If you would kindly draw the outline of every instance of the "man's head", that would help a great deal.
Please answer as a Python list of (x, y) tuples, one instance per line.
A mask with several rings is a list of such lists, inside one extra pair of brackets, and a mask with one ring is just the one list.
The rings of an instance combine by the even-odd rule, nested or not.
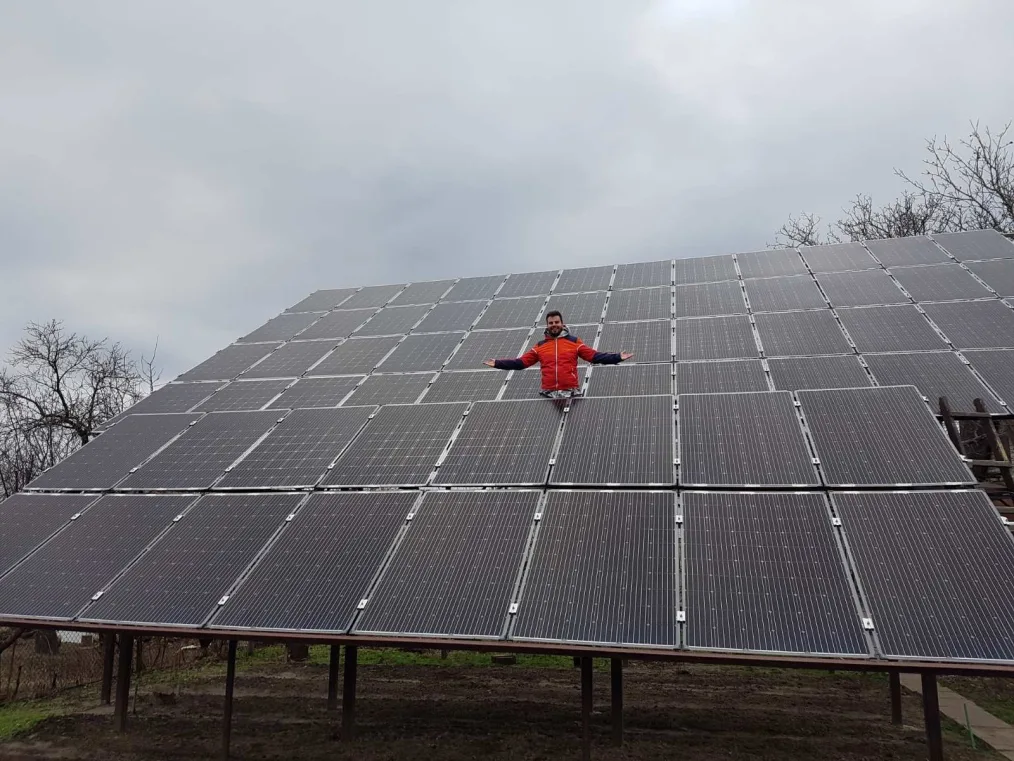
[(546, 332), (553, 337), (559, 336), (565, 328), (565, 326), (561, 312), (556, 310), (552, 310), (546, 314)]

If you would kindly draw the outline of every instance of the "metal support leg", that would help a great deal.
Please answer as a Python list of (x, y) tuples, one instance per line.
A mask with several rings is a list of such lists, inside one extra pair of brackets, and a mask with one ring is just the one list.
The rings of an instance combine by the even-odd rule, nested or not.
[(116, 636), (114, 632), (109, 632), (102, 635), (103, 641), (103, 667), (100, 699), (102, 704), (109, 705), (111, 701), (116, 645)]
[(120, 637), (119, 659), (114, 714), (116, 727), (119, 732), (126, 732), (132, 665), (133, 647), (133, 635), (121, 632)]
[(227, 760), (230, 756), (231, 730), (232, 726), (234, 688), (236, 666), (237, 640), (229, 640), (228, 649), (227, 669), (225, 693), (223, 728), (222, 758)]
[(338, 703), (338, 683), (340, 659), (340, 645), (332, 645), (330, 648), (330, 655), (327, 704), (328, 710), (336, 710)]
[(623, 742), (623, 661), (614, 657), (611, 661), (611, 688), (612, 708), (611, 712), (612, 732), (612, 741), (615, 746), (621, 746)]
[(358, 646), (347, 646), (345, 650), (345, 660), (342, 705), (342, 738), (347, 741), (353, 740), (355, 736), (355, 709), (358, 656)]
[(943, 750), (936, 675), (931, 672), (923, 672), (921, 676), (924, 710), (924, 715), (929, 753), (929, 761), (943, 761)]
[(902, 714), (902, 702), (900, 676), (900, 672), (896, 671), (889, 672), (892, 720), (892, 724), (901, 725), (903, 721)]
[(581, 662), (582, 719), (582, 761), (590, 761), (592, 740), (591, 727), (591, 716), (593, 708), (593, 662), (591, 657), (582, 657)]

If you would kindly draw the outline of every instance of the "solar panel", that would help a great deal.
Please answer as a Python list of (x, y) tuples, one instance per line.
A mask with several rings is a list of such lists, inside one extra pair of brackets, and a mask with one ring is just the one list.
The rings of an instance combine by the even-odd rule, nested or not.
[(347, 406), (333, 409), (298, 409), (291, 412), (258, 444), (238, 463), (230, 469), (216, 486), (223, 488), (298, 488), (314, 486), (326, 472), (328, 467), (363, 427), (376, 408), (372, 406)]
[(989, 411), (1000, 413), (1005, 411), (962, 361), (952, 352), (882, 354), (868, 354), (863, 357), (881, 386), (915, 385), (934, 411), (939, 410), (939, 398), (946, 395), (953, 411), (974, 411), (973, 400), (980, 397)]
[(486, 302), (462, 302), (458, 303), (445, 303), (439, 304), (433, 308), (413, 331), (415, 333), (422, 333), (448, 331), (465, 331), (471, 327), (485, 307)]
[(563, 416), (564, 403), (543, 399), (523, 401), (480, 401), (473, 405), (463, 426), (433, 482), (442, 485), (539, 485), (545, 482), (551, 454)]
[(1014, 400), (1014, 350), (974, 350), (963, 353), (965, 357), (970, 361), (972, 366), (999, 395), (1002, 401)]
[(455, 279), (442, 280), (412, 283), (394, 298), (391, 303), (400, 306), (406, 305), (435, 304), (455, 283)]
[(674, 351), (676, 359), (681, 361), (757, 357), (758, 351), (749, 319), (746, 315), (678, 320), (674, 321), (675, 331)]
[(530, 327), (535, 323), (541, 312), (545, 301), (545, 297), (532, 297), (509, 299), (496, 299), (489, 306), (476, 325), (476, 329), (502, 329), (507, 328)]
[(393, 299), (405, 286), (401, 285), (376, 285), (362, 288), (341, 305), (345, 309), (353, 309), (369, 307), (381, 307)]
[(211, 622), (212, 627), (306, 631), (347, 632), (358, 604), (366, 596), (370, 582), (382, 563), (418, 495), (413, 492), (314, 493), (298, 511), (250, 574), (229, 598)]
[(165, 445), (198, 418), (198, 414), (168, 414), (131, 415), (106, 432), (100, 435), (56, 465), (44, 472), (29, 484), (30, 489), (108, 489), (128, 475), (129, 471)]
[(555, 293), (571, 293), (589, 291), (605, 291), (609, 286), (613, 272), (613, 265), (568, 269), (564, 269), (554, 290)]
[(347, 340), (336, 347), (334, 351), (321, 362), (306, 373), (311, 376), (328, 375), (362, 374), (369, 373), (390, 351), (396, 347), (401, 339), (397, 337), (382, 337), (380, 338), (359, 338)]
[(587, 396), (598, 397), (621, 396), (645, 396), (672, 393), (672, 366), (668, 363), (663, 364), (625, 364), (613, 366), (603, 365), (596, 367), (593, 372)]
[(133, 489), (189, 489), (210, 487), (242, 453), (255, 444), (279, 419), (279, 412), (269, 410), (257, 412), (217, 412), (209, 413), (189, 429), (186, 434), (172, 443), (126, 479), (120, 486)]
[(886, 271), (877, 269), (856, 272), (826, 273), (818, 275), (819, 283), (833, 306), (839, 307), (909, 303), (909, 300)]
[(482, 363), (488, 359), (513, 358), (523, 351), (525, 342), (531, 332), (530, 328), (508, 330), (473, 332), (466, 335), (460, 347), (446, 365), (446, 369), (479, 369), (483, 367)]
[(887, 267), (940, 263), (952, 261), (943, 250), (938, 247), (926, 236), (913, 236), (913, 237), (866, 241), (867, 248)]
[(383, 407), (354, 442), (337, 461), (324, 482), (325, 485), (361, 486), (417, 486), (425, 483), (462, 417), (466, 404), (445, 404), (394, 405)]
[(0, 523), (5, 528), (0, 534), (0, 576), (7, 570), (96, 499), (96, 495), (44, 494), (16, 493), (0, 503)]
[(246, 343), (272, 341), (284, 341), (289, 339), (312, 324), (322, 316), (318, 313), (284, 313), (273, 318), (256, 330), (238, 340), (238, 343)]
[(770, 374), (775, 386), (779, 390), (784, 390), (868, 387), (872, 385), (872, 381), (861, 365), (857, 356), (851, 355), (779, 358), (768, 360)]
[(985, 495), (978, 491), (930, 491), (916, 492), (834, 494), (833, 503), (841, 519), (883, 654), (893, 658), (953, 659), (1014, 661), (1014, 550), (1009, 533)]
[(934, 239), (955, 257), (958, 261), (964, 261), (985, 259), (1008, 258), (1014, 257), (1014, 246), (1012, 242), (994, 230), (988, 229), (956, 233), (934, 234)]
[(823, 495), (802, 493), (709, 493), (685, 492), (683, 498), (686, 565), (686, 645), (693, 649), (757, 652), (869, 656), (869, 647), (862, 631), (860, 615)]
[(547, 296), (557, 276), (558, 270), (540, 272), (513, 274), (509, 276), (497, 294), (499, 298), (539, 295)]
[(231, 380), (242, 372), (277, 348), (280, 344), (271, 343), (269, 344), (235, 344), (225, 348), (189, 371), (176, 378), (177, 381), (222, 381)]
[(131, 414), (175, 413), (188, 412), (216, 391), (223, 387), (221, 382), (209, 383), (170, 383), (156, 390), (151, 394), (130, 407), (120, 414), (102, 424), (102, 429), (106, 429)]
[(464, 333), (451, 333), (449, 334), (410, 335), (398, 345), (394, 352), (384, 360), (379, 369), (384, 372), (436, 371), (441, 368), (464, 337)]
[(172, 524), (173, 518), (194, 501), (194, 496), (106, 496), (66, 527), (0, 582), (0, 608), (5, 615), (68, 620), (72, 618), (158, 535)]
[(677, 627), (674, 613), (677, 607), (674, 506), (674, 494), (662, 492), (602, 492), (560, 491), (550, 493), (541, 519), (511, 638), (517, 639), (673, 647), (677, 644)]
[(428, 403), (443, 402), (489, 400), (496, 398), (503, 386), (505, 378), (503, 374), (479, 371), (462, 371), (458, 372), (441, 372), (427, 392), (423, 400)]
[(80, 620), (180, 626), (201, 626), (217, 609), (217, 605), (283, 522), (305, 496), (301, 494), (211, 494), (203, 496), (187, 513), (93, 604), (80, 615)]
[(460, 637), (499, 638), (505, 633), (509, 608), (539, 495), (535, 491), (427, 493), (401, 542), (354, 628), (355, 633), (377, 632)]
[(298, 380), (293, 386), (285, 390), (280, 397), (271, 403), (267, 409), (286, 409), (324, 407), (337, 407), (363, 377), (357, 376), (306, 378)]
[(237, 381), (227, 385), (196, 408), (196, 412), (257, 410), (261, 408), (285, 389), (293, 381), (290, 379), (275, 379), (271, 380)]
[(772, 392), (724, 394), (679, 394), (680, 483), (684, 486), (779, 486), (790, 487), (820, 484), (790, 393)]
[[(507, 400), (528, 399), (538, 398), (541, 387), (541, 369), (537, 365), (524, 371), (515, 371), (510, 375), (501, 399)], [(583, 388), (587, 367), (586, 365), (578, 365), (578, 389)]]
[(616, 274), (613, 284), (613, 289), (639, 288), (672, 284), (672, 261), (667, 259), (653, 262), (622, 264), (617, 267)]
[(347, 288), (343, 289), (323, 290), (316, 291), (295, 305), (285, 311), (289, 312), (312, 312), (327, 311), (339, 305), (350, 296), (356, 292), (357, 288)]
[(674, 291), (674, 316), (678, 318), (683, 317), (715, 316), (733, 314), (745, 314), (747, 310), (741, 287), (737, 281), (724, 282), (695, 285), (677, 285)]
[(838, 309), (837, 315), (860, 352), (885, 352), (898, 351), (941, 350), (949, 348), (916, 307), (912, 305)]
[(577, 399), (572, 402), (557, 460), (549, 481), (555, 484), (624, 485), (649, 485), (668, 486), (675, 482), (673, 468), (673, 412), (672, 397), (668, 393), (661, 396), (637, 396)]
[(802, 309), (827, 308), (827, 302), (810, 275), (798, 275), (794, 276), (745, 280), (745, 287), (752, 311), (757, 312)]
[(894, 277), (916, 301), (943, 301), (957, 299), (970, 299), (990, 297), (990, 292), (977, 281), (965, 270), (956, 264), (944, 264), (897, 268), (891, 272)]
[(669, 362), (672, 358), (672, 332), (670, 320), (621, 323), (608, 323), (604, 325), (598, 345), (602, 351), (618, 352), (623, 351), (634, 353), (633, 363), (646, 363)]
[(944, 333), (955, 347), (959, 349), (990, 348), (1007, 348), (1014, 347), (1014, 311), (1002, 302), (994, 299), (986, 301), (964, 302), (930, 303), (924, 304), (923, 308), (928, 316)]
[(829, 486), (850, 487), (854, 485), (882, 486), (975, 484), (975, 479), (965, 466), (916, 390), (910, 386), (859, 389), (805, 390), (797, 392), (816, 452), (820, 460), (825, 483)]
[(610, 321), (626, 321), (660, 319), (670, 319), (672, 311), (672, 291), (670, 287), (654, 287), (619, 291), (614, 291), (610, 296), (606, 319)]
[(428, 386), (434, 375), (432, 372), (406, 374), (374, 374), (367, 377), (363, 383), (354, 392), (345, 404), (360, 405), (407, 404), (414, 403)]
[(338, 310), (325, 315), (317, 322), (311, 326), (299, 336), (300, 340), (321, 339), (334, 339), (345, 338), (349, 336), (370, 317), (378, 311), (374, 308), (352, 310)]
[(460, 279), (445, 296), (444, 301), (450, 302), (472, 300), (486, 300), (491, 298), (504, 281), (505, 275), (497, 275), (493, 276), (485, 276)]
[(824, 245), (812, 247), (801, 247), (800, 251), (810, 270), (814, 273), (848, 271), (875, 269), (879, 266), (861, 243), (851, 242), (839, 244)]
[(676, 389), (678, 393), (711, 393), (767, 391), (769, 386), (761, 361), (748, 359), (713, 362), (681, 362), (676, 364)]
[(327, 354), (336, 345), (336, 339), (332, 340), (295, 342), (284, 344), (262, 361), (244, 373), (244, 379), (261, 378), (298, 377), (304, 373), (315, 363)]
[(800, 274), (806, 274), (807, 270), (796, 249), (773, 249), (769, 250), (740, 254), (736, 256), (743, 279)]
[(694, 284), (737, 279), (734, 258), (729, 255), (683, 259), (675, 259), (674, 264), (674, 281), (675, 285), (688, 284)]
[(429, 310), (429, 306), (423, 305), (421, 306), (391, 306), (380, 310), (364, 325), (355, 332), (355, 337), (366, 336), (374, 336), (407, 334), (416, 324), (420, 322)]
[[(966, 266), (1000, 296), (1005, 297), (1014, 296), (1014, 259), (1002, 259), (997, 261), (970, 262)], [(979, 298), (988, 295), (980, 285), (978, 290), (974, 291), (975, 295), (963, 296), (961, 298)], [(1014, 246), (1010, 247), (1014, 252)]]
[(544, 312), (545, 315), (554, 310), (562, 312), (565, 324), (574, 325), (599, 322), (605, 307), (607, 292), (599, 292), (597, 293), (582, 293), (566, 295), (552, 295)]

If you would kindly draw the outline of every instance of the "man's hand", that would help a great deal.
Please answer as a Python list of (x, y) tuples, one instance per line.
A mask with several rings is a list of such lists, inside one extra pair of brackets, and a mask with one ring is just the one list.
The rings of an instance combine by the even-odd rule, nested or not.
[(484, 365), (495, 368), (495, 360), (485, 360), (483, 363)]
[(621, 352), (621, 359), (622, 361), (626, 361), (633, 358), (635, 354), (628, 352)]

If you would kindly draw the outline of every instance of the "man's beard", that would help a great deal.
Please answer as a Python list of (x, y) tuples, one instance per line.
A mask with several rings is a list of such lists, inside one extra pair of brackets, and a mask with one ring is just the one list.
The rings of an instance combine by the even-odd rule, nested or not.
[(563, 327), (550, 327), (546, 329), (550, 335), (555, 337), (561, 334), (563, 330)]

